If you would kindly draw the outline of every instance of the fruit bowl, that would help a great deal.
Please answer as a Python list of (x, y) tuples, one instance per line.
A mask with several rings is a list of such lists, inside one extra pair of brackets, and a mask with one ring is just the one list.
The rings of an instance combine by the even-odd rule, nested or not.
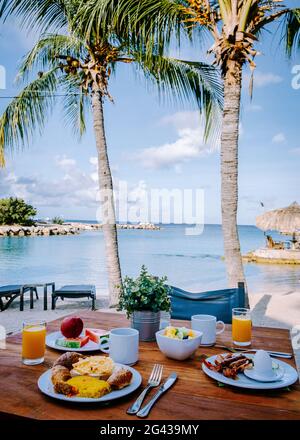
[(203, 333), (195, 330), (192, 330), (196, 337), (188, 339), (181, 339), (171, 338), (164, 335), (165, 330), (161, 330), (156, 333), (156, 339), (159, 349), (163, 353), (168, 357), (177, 360), (184, 360), (190, 357), (198, 348), (201, 343)]

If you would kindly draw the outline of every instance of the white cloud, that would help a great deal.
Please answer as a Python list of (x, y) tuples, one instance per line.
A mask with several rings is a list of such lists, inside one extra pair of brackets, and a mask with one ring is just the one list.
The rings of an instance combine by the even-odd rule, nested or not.
[(198, 128), (201, 124), (201, 118), (199, 112), (195, 111), (185, 111), (181, 112), (178, 112), (164, 117), (159, 121), (159, 125), (169, 125), (173, 126), (177, 130), (186, 128), (188, 127), (194, 129)]
[(76, 160), (69, 158), (65, 155), (61, 156), (56, 156), (55, 160), (57, 165), (63, 169), (69, 169), (75, 167), (76, 163)]
[(38, 174), (31, 176), (17, 176), (13, 171), (5, 169), (0, 172), (0, 193), (2, 197), (14, 196), (23, 198), (37, 207), (60, 207), (62, 208), (80, 206), (85, 207), (94, 207), (98, 206), (97, 198), (98, 190), (98, 180), (95, 174), (95, 165), (91, 164), (91, 168), (90, 172), (85, 172), (78, 167), (74, 159), (63, 156), (59, 156), (55, 158), (55, 163), (61, 171), (61, 175), (56, 178), (50, 178)]
[(282, 143), (286, 142), (286, 138), (284, 134), (285, 133), (280, 132), (273, 136), (272, 141), (272, 143)]
[(92, 157), (91, 156), (89, 160), (90, 164), (97, 166), (98, 162), (98, 158), (95, 156)]
[(128, 196), (128, 203), (133, 204), (145, 203), (144, 202), (147, 196), (148, 190), (147, 184), (144, 180), (140, 180), (137, 185), (130, 188), (129, 187)]
[(92, 172), (90, 175), (91, 179), (95, 182), (98, 182), (98, 171), (94, 171), (96, 172)]
[[(254, 72), (254, 87), (259, 87), (259, 88), (274, 84), (278, 84), (282, 82), (283, 78), (280, 76), (276, 74), (269, 72), (262, 72), (258, 70)], [(245, 78), (247, 83), (249, 84), (250, 79), (250, 75), (246, 73)]]
[(145, 168), (163, 168), (174, 167), (176, 172), (180, 172), (180, 164), (184, 163), (193, 159), (197, 159), (202, 155), (213, 151), (212, 147), (204, 143), (204, 127), (198, 112), (180, 112), (164, 117), (160, 122), (161, 125), (170, 125), (174, 127), (179, 138), (173, 142), (166, 143), (159, 146), (154, 146), (144, 149), (134, 157), (139, 160)]

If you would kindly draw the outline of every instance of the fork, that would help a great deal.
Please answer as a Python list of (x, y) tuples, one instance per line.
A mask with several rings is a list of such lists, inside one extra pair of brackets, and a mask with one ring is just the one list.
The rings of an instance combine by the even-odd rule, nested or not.
[(129, 409), (128, 407), (127, 413), (132, 415), (137, 413), (141, 407), (142, 404), (145, 397), (150, 389), (159, 386), (159, 385), (161, 381), (163, 370), (163, 366), (159, 364), (155, 364), (150, 375), (147, 386), (146, 387), (142, 392), (137, 399)]

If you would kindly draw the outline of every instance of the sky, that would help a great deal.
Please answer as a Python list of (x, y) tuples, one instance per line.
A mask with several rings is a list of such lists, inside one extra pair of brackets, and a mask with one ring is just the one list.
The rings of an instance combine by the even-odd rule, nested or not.
[[(218, 145), (205, 145), (203, 141), (203, 130), (198, 111), (188, 104), (181, 106), (173, 102), (161, 102), (156, 92), (130, 65), (120, 65), (110, 84), (110, 92), (114, 99), (114, 103), (107, 101), (104, 107), (109, 156), (116, 190), (124, 184), (128, 187), (128, 200), (134, 208), (138, 208), (143, 198), (154, 190), (201, 190), (204, 196), (203, 214), (205, 223), (221, 223), (220, 194), (220, 153)], [(244, 70), (239, 153), (239, 201), (238, 224), (254, 224), (256, 216), (267, 210), (288, 205), (296, 200), (300, 203), (299, 190), (300, 141), (299, 136), (300, 81), (300, 53), (289, 61), (273, 35), (275, 28), (271, 27), (271, 33), (264, 33), (257, 47), (262, 54), (256, 58), (257, 67), (254, 75), (254, 91), (252, 101), (248, 93), (249, 69)], [(90, 118), (87, 127), (87, 132), (81, 140), (64, 121), (61, 106), (56, 106), (42, 133), (37, 133), (28, 147), (7, 153), (6, 167), (0, 170), (0, 197), (13, 196), (22, 197), (37, 207), (39, 218), (61, 216), (67, 219), (99, 219), (99, 205), (95, 141)], [(0, 27), (0, 63), (6, 70), (6, 88), (0, 91), (0, 97), (15, 95), (17, 90), (14, 80), (20, 61), (32, 46), (37, 37), (33, 34), (27, 35), (17, 22), (11, 20)], [(208, 61), (207, 55), (196, 45), (192, 46), (187, 43), (179, 50), (172, 48), (172, 55), (185, 59)], [(9, 103), (9, 99), (0, 99), (0, 112)], [(297, 6), (298, 1), (292, 1), (293, 5)]]

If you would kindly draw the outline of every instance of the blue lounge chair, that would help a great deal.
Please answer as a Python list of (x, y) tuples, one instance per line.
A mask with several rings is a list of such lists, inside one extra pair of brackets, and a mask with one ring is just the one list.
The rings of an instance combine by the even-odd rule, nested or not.
[(177, 319), (190, 320), (192, 315), (201, 314), (208, 314), (216, 316), (218, 320), (221, 320), (226, 323), (232, 323), (232, 308), (239, 307), (245, 307), (245, 288), (244, 283), (239, 283), (237, 288), (235, 288), (197, 293), (188, 292), (174, 286), (170, 286), (171, 290), (171, 317)]
[(95, 310), (96, 290), (95, 285), (65, 285), (59, 289), (55, 289), (52, 295), (52, 310), (54, 310), (56, 306), (56, 302), (58, 298), (64, 299), (65, 298), (82, 298), (86, 297), (92, 299), (92, 310)]
[[(0, 311), (3, 311), (7, 309), (15, 299), (21, 295), (21, 293), (22, 287), (23, 289), (23, 293), (30, 291), (31, 293), (31, 301), (32, 299), (33, 292), (35, 292), (37, 300), (38, 298), (37, 288), (28, 287), (24, 287), (21, 285), (6, 285), (0, 287)], [(6, 302), (4, 303), (3, 301), (5, 298)], [(20, 304), (20, 308), (22, 311), (21, 306), (21, 302)]]

